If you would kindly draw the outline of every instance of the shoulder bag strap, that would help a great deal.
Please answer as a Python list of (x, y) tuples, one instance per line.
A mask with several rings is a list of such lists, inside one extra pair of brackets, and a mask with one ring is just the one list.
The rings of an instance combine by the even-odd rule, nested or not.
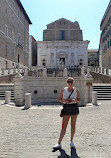
[(70, 94), (68, 98), (69, 99), (72, 94), (74, 90), (75, 89), (73, 89)]

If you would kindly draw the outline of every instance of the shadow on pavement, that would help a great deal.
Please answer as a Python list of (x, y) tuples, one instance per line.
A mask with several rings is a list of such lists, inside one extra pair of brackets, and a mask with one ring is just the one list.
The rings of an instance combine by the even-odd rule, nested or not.
[[(71, 156), (68, 155), (65, 151), (66, 150), (61, 149), (57, 149), (59, 150), (61, 155), (57, 157), (60, 158), (81, 158), (79, 157), (78, 156), (76, 152), (76, 148), (72, 147), (71, 150)], [(52, 152), (58, 151), (56, 150)]]

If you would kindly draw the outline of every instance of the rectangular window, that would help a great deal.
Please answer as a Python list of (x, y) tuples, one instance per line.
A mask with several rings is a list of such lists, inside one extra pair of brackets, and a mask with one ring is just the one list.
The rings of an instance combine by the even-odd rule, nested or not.
[(12, 1), (12, 9), (14, 10), (15, 9), (15, 5), (13, 0)]
[(9, 26), (5, 25), (5, 35), (7, 38), (8, 34), (8, 27)]
[(6, 69), (8, 69), (8, 62), (6, 60)]
[(110, 47), (111, 45), (111, 38), (110, 40)]
[(14, 49), (12, 49), (12, 57), (14, 57)]
[(65, 40), (65, 32), (66, 31), (62, 30), (60, 32), (60, 40)]
[(6, 57), (8, 54), (8, 44), (6, 42)]
[(19, 18), (20, 14), (19, 9), (17, 13), (17, 14)]
[(109, 40), (108, 42), (108, 49), (109, 47)]
[(14, 42), (15, 38), (14, 32), (12, 32), (12, 42)]
[(17, 45), (21, 44), (20, 43), (20, 37), (18, 35), (17, 40)]

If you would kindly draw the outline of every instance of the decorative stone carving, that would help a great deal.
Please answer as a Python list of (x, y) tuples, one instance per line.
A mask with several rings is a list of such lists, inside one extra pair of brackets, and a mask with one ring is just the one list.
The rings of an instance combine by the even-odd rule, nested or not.
[(87, 72), (86, 77), (92, 77), (90, 73), (90, 68), (87, 68)]
[(59, 69), (62, 70), (64, 69), (64, 62), (61, 60), (59, 63)]
[(85, 67), (82, 67), (81, 70), (81, 76), (85, 76), (84, 70), (85, 72)]
[(43, 70), (43, 77), (47, 77), (47, 69), (45, 67)]

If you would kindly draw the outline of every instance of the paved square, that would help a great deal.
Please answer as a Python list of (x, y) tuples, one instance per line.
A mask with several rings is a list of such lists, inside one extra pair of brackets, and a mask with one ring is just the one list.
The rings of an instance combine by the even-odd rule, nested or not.
[[(76, 158), (70, 148), (70, 121), (65, 136), (62, 143), (62, 150), (60, 151), (52, 152), (52, 146), (57, 143), (61, 127), (61, 118), (59, 117), (60, 111), (61, 106), (44, 106), (38, 107), (34, 106), (34, 108), (27, 110), (22, 110), (22, 108), (4, 105), (0, 105), (0, 158), (71, 158)], [(77, 120), (76, 133), (74, 138), (74, 142), (76, 147), (76, 151), (79, 158), (111, 158), (111, 101), (99, 101), (100, 105), (99, 106), (85, 107), (84, 108), (80, 107), (80, 113)]]

